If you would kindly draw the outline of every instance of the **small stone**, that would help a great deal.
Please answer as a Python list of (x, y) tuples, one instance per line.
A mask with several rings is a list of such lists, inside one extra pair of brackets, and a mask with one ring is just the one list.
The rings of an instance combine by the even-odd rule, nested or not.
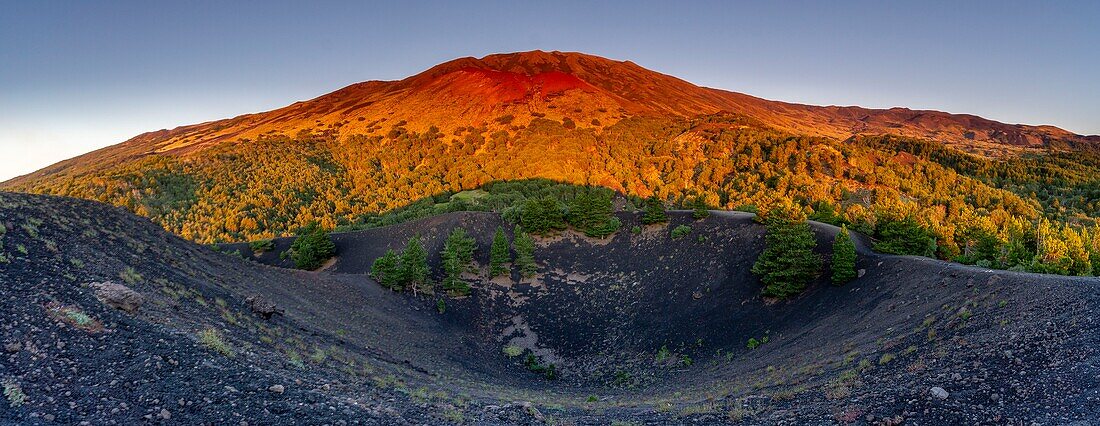
[(944, 399), (948, 398), (949, 394), (946, 390), (941, 387), (932, 387), (930, 390), (930, 394), (935, 397), (939, 399)]
[(171, 418), (171, 413), (166, 409), (161, 409), (160, 413), (159, 413), (158, 417), (164, 420), (167, 420)]
[(280, 384), (276, 384), (269, 387), (269, 391), (277, 394), (281, 394), (285, 392), (285, 388), (284, 386)]
[(857, 274), (857, 278), (862, 278), (866, 273), (866, 269), (858, 269)]

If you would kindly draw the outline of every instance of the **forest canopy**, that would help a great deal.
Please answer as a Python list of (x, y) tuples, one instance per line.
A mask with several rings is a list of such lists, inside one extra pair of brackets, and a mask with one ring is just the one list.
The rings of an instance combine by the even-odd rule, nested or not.
[[(1100, 152), (1090, 147), (1068, 147), (999, 158), (979, 157), (930, 141), (890, 136), (867, 136), (841, 140), (784, 133), (735, 114), (717, 114), (690, 119), (626, 118), (604, 128), (573, 127), (546, 118), (495, 132), (473, 126), (420, 133), (405, 129), (400, 122), (369, 134), (340, 135), (337, 130), (303, 131), (292, 136), (272, 134), (257, 139), (221, 144), (183, 156), (171, 153), (151, 154), (105, 163), (88, 172), (52, 174), (13, 189), (86, 198), (122, 206), (159, 223), (172, 232), (202, 243), (265, 239), (287, 235), (310, 221), (327, 230), (372, 227), (454, 210), (506, 211), (521, 201), (551, 197), (562, 209), (563, 219), (580, 221), (593, 236), (613, 231), (603, 195), (576, 200), (583, 187), (602, 187), (627, 196), (631, 208), (643, 206), (642, 199), (652, 196), (671, 206), (767, 211), (773, 206), (790, 203), (811, 219), (845, 226), (877, 239), (878, 249), (901, 254), (926, 255), (997, 268), (1084, 275), (1100, 271)], [(569, 218), (569, 206), (591, 210)], [(562, 227), (552, 216), (548, 230)]]

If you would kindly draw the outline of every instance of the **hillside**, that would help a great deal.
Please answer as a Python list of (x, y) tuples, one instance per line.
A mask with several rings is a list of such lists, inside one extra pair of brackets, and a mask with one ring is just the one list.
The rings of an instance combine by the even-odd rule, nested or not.
[[(818, 279), (802, 296), (781, 304), (762, 299), (748, 267), (761, 248), (763, 229), (747, 214), (718, 212), (695, 222), (687, 212), (673, 213), (671, 224), (646, 226), (633, 234), (637, 214), (621, 213), (625, 229), (605, 240), (593, 240), (571, 231), (536, 241), (537, 276), (485, 279), (489, 243), (501, 217), (492, 213), (454, 213), (383, 228), (335, 235), (339, 258), (324, 272), (302, 272), (266, 266), (190, 243), (122, 210), (76, 199), (0, 193), (0, 240), (6, 260), (0, 267), (0, 303), (6, 324), (0, 335), (6, 353), (0, 372), (10, 402), (15, 389), (26, 399), (0, 412), (0, 421), (23, 423), (223, 422), (227, 421), (374, 424), (414, 423), (529, 424), (555, 423), (606, 424), (613, 419), (648, 424), (777, 423), (823, 424), (888, 422), (895, 424), (1064, 423), (1095, 418), (1097, 325), (1098, 280), (984, 270), (922, 258), (875, 254), (858, 239), (860, 277), (841, 288)], [(413, 235), (423, 236), (434, 278), (440, 278), (438, 253), (446, 233), (463, 226), (477, 242), (469, 297), (411, 295), (387, 291), (363, 274), (373, 259)], [(113, 309), (96, 298), (94, 284), (105, 280), (127, 285), (145, 298), (134, 313)], [(267, 318), (249, 309), (248, 298), (270, 300), (280, 312)], [(557, 368), (553, 380), (525, 365), (525, 353)], [(813, 223), (819, 241), (830, 242), (837, 228)], [(259, 261), (273, 262), (290, 241), (280, 240)], [(669, 231), (680, 224), (692, 227), (688, 237), (672, 238)], [(754, 349), (745, 346), (752, 339), (765, 342)]]
[(935, 241), (935, 252), (919, 254), (1000, 268), (1078, 275), (1100, 274), (1100, 154), (1095, 139), (1046, 126), (1005, 125), (976, 117), (937, 112), (795, 105), (701, 87), (633, 64), (581, 54), (537, 51), (452, 60), (400, 81), (359, 83), (317, 98), (273, 111), (149, 133), (1, 184), (5, 190), (79, 197), (122, 206), (188, 239), (202, 243), (251, 240), (289, 235), (313, 220), (326, 229), (361, 227), (378, 217), (424, 199), (439, 198), (496, 183), (536, 178), (606, 187), (632, 197), (657, 196), (674, 207), (699, 198), (713, 208), (767, 211), (772, 205), (794, 203), (812, 217), (881, 238), (892, 223), (912, 219)]

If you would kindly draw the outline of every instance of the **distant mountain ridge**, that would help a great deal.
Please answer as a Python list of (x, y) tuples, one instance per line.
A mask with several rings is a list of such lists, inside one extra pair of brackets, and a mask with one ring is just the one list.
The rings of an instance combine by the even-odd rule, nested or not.
[[(900, 108), (870, 109), (852, 106), (815, 106), (767, 100), (740, 93), (702, 87), (680, 79), (643, 68), (631, 61), (617, 61), (580, 53), (537, 51), (497, 54), (481, 58), (465, 57), (443, 63), (400, 81), (370, 81), (354, 84), (318, 97), (269, 111), (141, 134), (121, 144), (65, 161), (9, 182), (18, 182), (89, 163), (102, 163), (148, 153), (186, 153), (223, 142), (251, 139), (274, 133), (293, 134), (300, 131), (338, 129), (341, 134), (366, 133), (387, 120), (404, 120), (408, 129), (420, 132), (434, 126), (446, 133), (468, 125), (496, 127), (526, 124), (537, 117), (560, 120), (568, 117), (580, 127), (602, 127), (633, 116), (690, 118), (724, 111), (751, 117), (770, 127), (796, 134), (844, 139), (857, 135), (887, 134), (933, 140), (971, 152), (992, 156), (1028, 148), (1041, 149), (1056, 141), (1093, 145), (1100, 142), (1100, 136), (1081, 136), (1056, 127), (1001, 123), (972, 115)], [(493, 120), (510, 115), (515, 118), (505, 124)]]

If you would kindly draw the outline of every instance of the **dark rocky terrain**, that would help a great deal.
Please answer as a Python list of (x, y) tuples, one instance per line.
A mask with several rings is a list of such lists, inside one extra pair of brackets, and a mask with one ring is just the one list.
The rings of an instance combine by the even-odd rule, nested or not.
[[(878, 255), (858, 240), (860, 279), (836, 288), (823, 277), (795, 301), (764, 301), (749, 267), (763, 246), (763, 229), (748, 214), (720, 212), (695, 222), (687, 212), (673, 213), (671, 224), (629, 231), (639, 221), (633, 213), (619, 213), (625, 227), (607, 240), (593, 240), (569, 231), (536, 244), (540, 274), (533, 279), (468, 277), (474, 288), (470, 297), (417, 296), (386, 291), (364, 274), (386, 248), (400, 249), (411, 235), (423, 236), (436, 275), (442, 241), (454, 227), (463, 227), (478, 241), (476, 260), (484, 272), (493, 231), (503, 221), (494, 213), (454, 213), (395, 226), (333, 236), (340, 256), (320, 273), (284, 269), (278, 254), (289, 247), (290, 239), (276, 240), (276, 249), (256, 256), (244, 244), (214, 248), (192, 244), (118, 208), (68, 198), (0, 193), (0, 309), (2, 313), (0, 378), (6, 387), (0, 424), (611, 424), (1090, 424), (1100, 417), (1096, 311), (1100, 280), (984, 270), (924, 258)], [(97, 299), (95, 283), (119, 282), (140, 294), (144, 302), (134, 313), (114, 308)], [(524, 366), (526, 353), (557, 369), (553, 380)], [(813, 224), (824, 255), (837, 228)], [(687, 237), (672, 239), (670, 230), (681, 223), (693, 228)], [(506, 348), (517, 348), (523, 355), (508, 357)], [(766, 342), (750, 350), (749, 339)]]

